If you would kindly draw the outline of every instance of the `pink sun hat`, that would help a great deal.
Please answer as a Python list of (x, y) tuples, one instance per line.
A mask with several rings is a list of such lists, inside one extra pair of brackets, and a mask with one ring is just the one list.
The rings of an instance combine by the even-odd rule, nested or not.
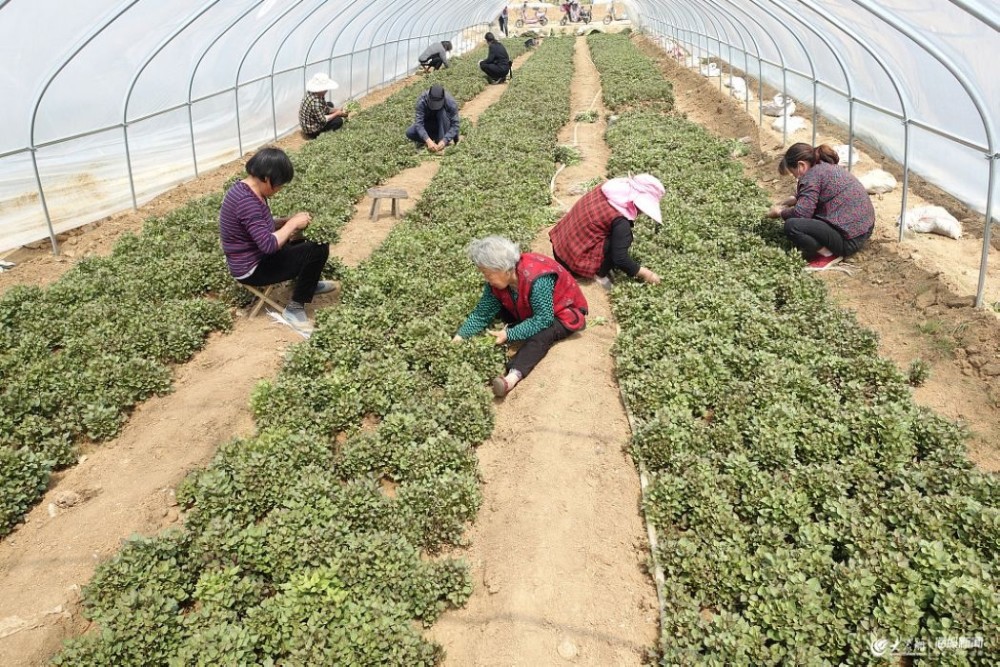
[(658, 224), (662, 224), (662, 215), (659, 204), (665, 192), (665, 188), (659, 179), (649, 174), (640, 174), (633, 177), (627, 177), (610, 179), (601, 186), (602, 191), (608, 199), (609, 203), (630, 220), (635, 220), (640, 210), (651, 218)]

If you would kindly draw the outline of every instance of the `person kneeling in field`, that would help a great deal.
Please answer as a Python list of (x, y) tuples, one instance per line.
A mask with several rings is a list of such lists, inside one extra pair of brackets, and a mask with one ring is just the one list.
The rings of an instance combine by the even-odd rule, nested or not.
[(791, 146), (778, 166), (780, 175), (793, 175), (798, 181), (795, 196), (771, 207), (766, 216), (784, 219), (784, 233), (808, 262), (807, 271), (822, 271), (859, 251), (872, 235), (875, 222), (875, 211), (866, 189), (855, 176), (839, 166), (839, 156), (835, 149), (825, 144), (816, 147), (800, 142)]
[(504, 237), (490, 236), (469, 243), (468, 255), (486, 281), (478, 304), (459, 329), (452, 341), (460, 342), (482, 331), (498, 316), (506, 323), (502, 330), (489, 332), (499, 345), (514, 341), (523, 343), (513, 358), (506, 363), (505, 375), (495, 377), (491, 382), (494, 395), (501, 398), (507, 395), (519, 381), (526, 377), (547, 353), (553, 344), (585, 328), (588, 304), (574, 278), (560, 265), (552, 259), (540, 254), (520, 252), (518, 246)]
[(418, 150), (424, 145), (429, 152), (440, 152), (450, 145), (455, 144), (459, 141), (460, 121), (457, 101), (447, 93), (441, 84), (435, 84), (417, 98), (414, 123), (406, 131), (405, 136), (413, 142)]
[(658, 284), (661, 278), (650, 269), (639, 265), (628, 253), (633, 241), (633, 225), (640, 211), (652, 218), (658, 226), (663, 221), (659, 203), (665, 192), (662, 182), (648, 174), (640, 174), (633, 177), (611, 179), (584, 195), (559, 221), (549, 232), (555, 260), (581, 278), (594, 278), (604, 289), (610, 289), (612, 285), (609, 275), (612, 269), (619, 269), (629, 276), (638, 278), (648, 283)]

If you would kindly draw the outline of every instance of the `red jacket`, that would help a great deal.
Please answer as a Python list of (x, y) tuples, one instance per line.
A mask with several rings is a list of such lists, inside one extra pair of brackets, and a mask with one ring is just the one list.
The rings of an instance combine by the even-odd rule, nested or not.
[(604, 257), (604, 243), (610, 234), (613, 221), (624, 216), (610, 204), (600, 187), (596, 187), (580, 199), (576, 203), (560, 220), (552, 229), (549, 234), (554, 253), (577, 275), (587, 278), (593, 277), (599, 269)]
[(492, 292), (506, 309), (522, 322), (534, 315), (530, 303), (530, 290), (535, 280), (542, 276), (556, 274), (556, 282), (553, 295), (554, 316), (570, 331), (579, 331), (585, 327), (585, 317), (588, 312), (588, 304), (575, 279), (556, 261), (543, 255), (532, 253), (523, 253), (516, 269), (518, 280), (516, 305), (512, 300), (509, 290), (490, 287)]

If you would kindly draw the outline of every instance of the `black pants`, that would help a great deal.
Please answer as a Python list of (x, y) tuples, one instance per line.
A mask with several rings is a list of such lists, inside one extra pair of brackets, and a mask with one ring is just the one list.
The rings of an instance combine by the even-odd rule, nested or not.
[(501, 32), (503, 32), (504, 36), (507, 37), (509, 36), (508, 29), (508, 17), (500, 16), (498, 20), (499, 22), (499, 28)]
[(424, 67), (431, 67), (436, 70), (442, 67), (443, 61), (438, 54), (434, 54), (425, 60), (420, 60), (419, 64)]
[(342, 127), (344, 123), (344, 118), (339, 116), (326, 122), (323, 128), (317, 132), (312, 134), (306, 134), (307, 138), (313, 139), (323, 132), (334, 131)]
[(252, 275), (239, 281), (252, 286), (265, 286), (290, 280), (294, 278), (296, 282), (292, 299), (300, 303), (308, 303), (312, 301), (317, 284), (320, 279), (322, 270), (329, 256), (329, 246), (306, 240), (288, 242), (276, 252), (263, 258)]
[[(556, 320), (552, 325), (531, 337), (522, 341), (520, 347), (513, 357), (505, 365), (506, 371), (517, 370), (523, 378), (528, 376), (539, 362), (545, 357), (552, 345), (572, 334), (560, 321)], [(501, 308), (500, 316), (505, 323), (514, 324), (519, 321), (505, 308)]]
[(481, 70), (492, 80), (505, 80), (511, 69), (511, 65), (509, 63), (505, 64), (490, 64), (483, 61), (480, 65)]
[(784, 224), (784, 232), (794, 246), (801, 251), (805, 259), (810, 260), (817, 257), (819, 248), (825, 247), (837, 256), (848, 257), (859, 251), (871, 236), (871, 231), (859, 237), (851, 239), (845, 239), (835, 227), (823, 221), (813, 218), (788, 218)]

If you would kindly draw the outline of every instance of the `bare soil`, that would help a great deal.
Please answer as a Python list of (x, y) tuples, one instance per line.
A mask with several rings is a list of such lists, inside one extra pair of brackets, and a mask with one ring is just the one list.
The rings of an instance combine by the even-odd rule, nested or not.
[[(118, 438), (87, 449), (77, 466), (55, 475), (48, 492), (23, 523), (0, 544), (0, 666), (44, 665), (66, 639), (87, 630), (89, 623), (80, 613), (80, 588), (90, 579), (97, 564), (117, 552), (123, 540), (134, 534), (151, 535), (184, 519), (176, 507), (173, 489), (190, 471), (207, 465), (222, 442), (254, 433), (254, 422), (248, 406), (251, 393), (258, 381), (276, 376), (287, 348), (301, 339), (297, 333), (263, 314), (249, 320), (242, 311), (231, 334), (215, 334), (191, 361), (177, 368), (173, 393), (149, 400), (137, 407)], [(235, 162), (227, 173), (221, 169), (165, 194), (138, 213), (122, 214), (120, 221), (95, 226), (80, 233), (77, 246), (96, 253), (107, 253), (121, 232), (141, 229), (141, 215), (162, 214), (224, 183), (231, 174), (242, 172), (243, 162)], [(371, 221), (369, 197), (358, 203), (354, 218), (344, 227), (341, 241), (330, 250), (350, 267), (362, 262), (380, 245), (400, 218), (390, 217), (386, 203), (378, 221)], [(2, 275), (30, 284), (50, 284), (73, 263), (70, 257), (53, 258), (43, 250), (29, 252), (17, 272)], [(410, 198), (402, 200), (401, 215), (418, 199), (440, 167), (440, 159), (428, 156), (419, 166), (394, 176), (384, 185), (406, 189)], [(462, 114), (473, 122), (507, 87), (493, 86), (463, 107)], [(340, 292), (319, 296), (309, 310), (334, 306)], [(285, 148), (298, 147), (303, 141), (299, 136), (286, 138)], [(278, 292), (278, 302), (289, 296)], [(370, 95), (362, 105), (372, 104)]]
[[(991, 309), (977, 310), (972, 305), (982, 245), (982, 223), (976, 228), (976, 213), (917, 176), (908, 199), (908, 208), (929, 204), (942, 205), (963, 221), (967, 238), (958, 241), (934, 235), (913, 235), (900, 242), (895, 222), (900, 210), (901, 194), (898, 190), (873, 199), (877, 215), (876, 232), (868, 246), (848, 262), (854, 270), (852, 275), (830, 270), (816, 276), (826, 284), (836, 302), (855, 313), (859, 322), (879, 334), (880, 354), (895, 361), (904, 372), (916, 358), (930, 363), (930, 378), (913, 392), (915, 401), (967, 426), (971, 433), (968, 443), (970, 459), (981, 469), (1000, 472), (1000, 321)], [(755, 98), (750, 101), (751, 116), (745, 112), (743, 103), (728, 96), (726, 87), (720, 94), (718, 77), (707, 78), (675, 61), (647, 39), (638, 40), (645, 52), (656, 59), (674, 84), (677, 111), (724, 139), (750, 138), (751, 154), (742, 159), (746, 173), (778, 201), (794, 193), (794, 181), (778, 177), (777, 164), (784, 152), (780, 133), (757, 125)], [(877, 167), (896, 174), (901, 184), (901, 167), (870, 147), (861, 145), (861, 160), (853, 169), (857, 175)], [(1000, 300), (1000, 252), (991, 251), (986, 303)], [(831, 123), (819, 123), (817, 143), (845, 144), (847, 133)], [(789, 142), (811, 141), (811, 112), (800, 112), (806, 120), (806, 129), (789, 136)], [(765, 88), (765, 96), (775, 92)]]
[[(542, 363), (502, 401), (498, 401), (495, 434), (477, 449), (484, 486), (484, 505), (469, 535), (472, 546), (467, 551), (476, 587), (467, 607), (446, 613), (429, 634), (446, 648), (446, 665), (466, 666), (507, 665), (541, 666), (567, 662), (599, 666), (641, 664), (658, 636), (658, 613), (654, 586), (646, 571), (649, 549), (639, 511), (640, 490), (637, 469), (623, 449), (629, 438), (629, 426), (615, 380), (611, 350), (616, 333), (606, 293), (592, 281), (581, 285), (591, 308), (588, 329), (554, 346)], [(560, 142), (579, 145), (583, 161), (561, 172), (555, 182), (556, 202), (567, 209), (579, 196), (569, 192), (578, 181), (604, 175), (608, 156), (603, 123), (577, 124), (571, 121), (560, 133)], [(578, 112), (596, 108), (603, 115), (599, 79), (584, 38), (577, 39), (571, 118)], [(546, 228), (534, 241), (532, 251), (551, 254)]]

